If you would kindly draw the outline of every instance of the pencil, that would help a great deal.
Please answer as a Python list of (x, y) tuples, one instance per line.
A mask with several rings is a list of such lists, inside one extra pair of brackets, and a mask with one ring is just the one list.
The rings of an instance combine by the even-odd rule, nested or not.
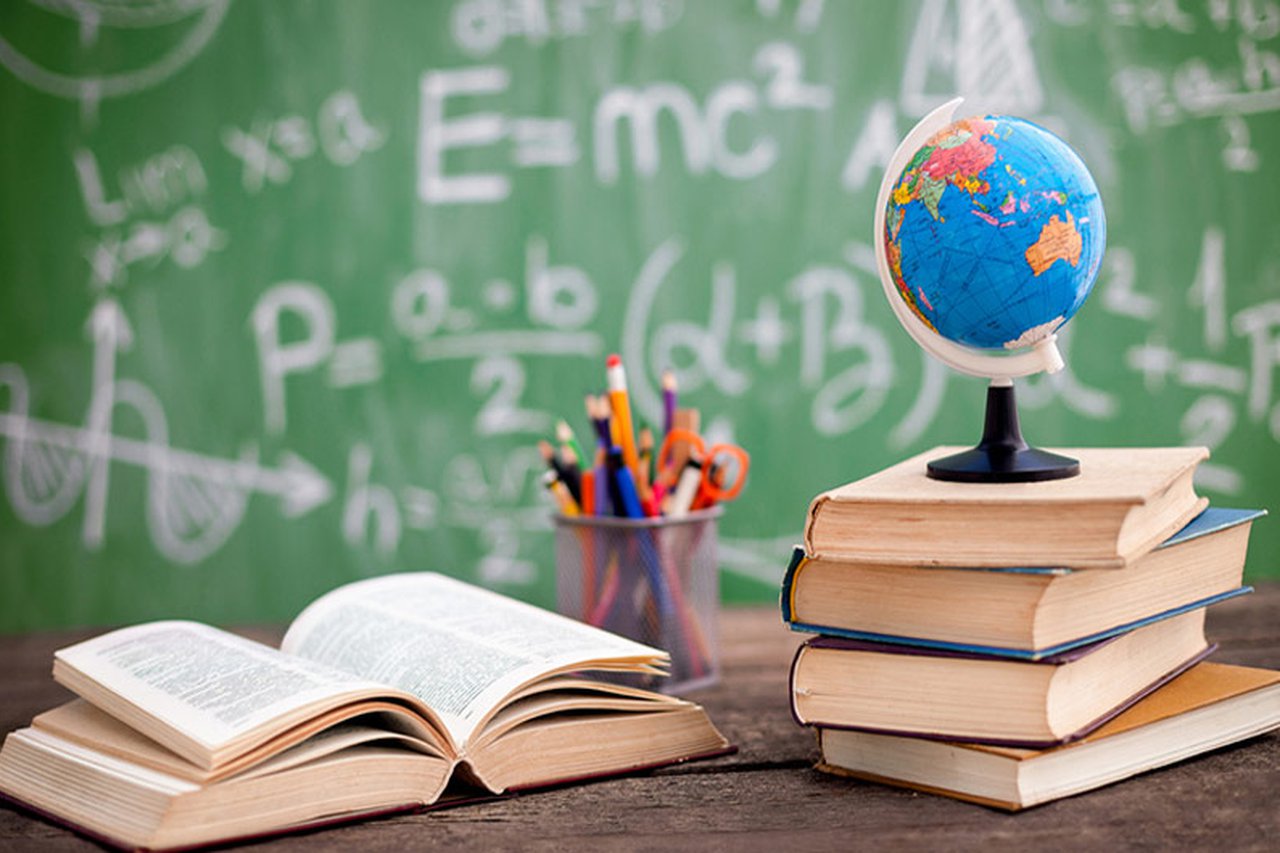
[(661, 382), (663, 401), (663, 435), (669, 434), (674, 425), (674, 419), (677, 403), (677, 380), (673, 370), (667, 369), (662, 373)]
[(607, 360), (607, 381), (613, 417), (617, 427), (624, 462), (631, 471), (634, 477), (639, 468), (639, 464), (628, 394), (625, 370), (620, 357), (616, 354), (611, 354)]
[(580, 472), (575, 461), (571, 464), (557, 456), (550, 442), (541, 439), (538, 443), (539, 452), (556, 476), (567, 488), (576, 503), (581, 500)]
[(556, 425), (556, 433), (557, 439), (561, 446), (562, 453), (567, 449), (571, 449), (580, 463), (587, 458), (586, 457), (571, 427), (564, 419), (559, 419)]

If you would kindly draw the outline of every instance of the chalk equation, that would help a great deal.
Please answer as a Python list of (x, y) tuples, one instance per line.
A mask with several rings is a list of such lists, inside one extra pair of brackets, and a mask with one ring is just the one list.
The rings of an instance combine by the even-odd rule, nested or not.
[[(1280, 443), (1280, 263), (1268, 230), (1245, 231), (1229, 204), (1193, 217), (1133, 207), (1135, 160), (1170, 141), (1201, 154), (1204, 186), (1271, 188), (1280, 98), (1280, 4), (1269, 0), (924, 0), (893, 10), (813, 0), (753, 0), (728, 13), (688, 0), (457, 0), (412, 11), (406, 33), (434, 32), (431, 52), (394, 42), (411, 61), (323, 54), (332, 66), (306, 75), (286, 67), (204, 123), (119, 128), (112, 109), (184, 85), (183, 69), (219, 72), (237, 60), (219, 32), (268, 13), (222, 0), (133, 3), (19, 1), (67, 30), (75, 60), (58, 72), (7, 20), (0, 24), (0, 65), (22, 86), (61, 105), (74, 127), (58, 150), (67, 219), (54, 239), (83, 279), (15, 282), (12, 289), (46, 287), (84, 321), (84, 337), (58, 341), (60, 361), (0, 338), (0, 467), (6, 503), (21, 526), (59, 529), (88, 553), (111, 549), (133, 527), (149, 549), (174, 566), (209, 565), (252, 522), (325, 531), (348, 566), (384, 571), (421, 554), (460, 554), (481, 582), (527, 590), (547, 584), (551, 529), (535, 444), (582, 391), (572, 378), (616, 349), (627, 362), (636, 418), (660, 420), (660, 372), (672, 369), (684, 399), (718, 413), (702, 430), (712, 441), (790, 443), (796, 458), (753, 468), (762, 511), (745, 501), (725, 519), (720, 556), (726, 570), (775, 588), (802, 521), (802, 501), (835, 476), (831, 448), (866, 446), (870, 455), (900, 457), (950, 433), (960, 379), (905, 340), (884, 299), (869, 234), (873, 193), (902, 135), (922, 114), (959, 93), (978, 110), (1025, 115), (1078, 141), (1119, 213), (1088, 320), (1061, 337), (1067, 369), (1018, 384), (1023, 410), (1104, 440), (1158, 410), (1171, 441), (1208, 445), (1216, 454), (1198, 470), (1198, 485), (1220, 497), (1254, 501), (1275, 471), (1242, 464), (1239, 449)], [(236, 356), (223, 366), (236, 431), (211, 411), (211, 434), (188, 434), (159, 369), (173, 356), (193, 375), (213, 359), (183, 341), (184, 323), (210, 310)], [(1055, 52), (1084, 41), (1101, 43), (1094, 89), (1065, 80)], [(87, 72), (129, 31), (155, 40), (121, 64)], [(23, 222), (2, 237), (28, 270), (43, 267)], [(643, 47), (666, 60), (609, 63), (591, 51), (616, 42), (625, 57)], [(1140, 215), (1164, 216), (1178, 232), (1154, 237)], [(65, 392), (62, 370), (88, 378), (88, 394)], [(873, 24), (894, 45), (866, 45)], [(1151, 204), (1184, 204), (1172, 189)]]
[[(297, 517), (330, 500), (332, 483), (297, 454), (283, 452), (275, 465), (262, 464), (255, 449), (248, 446), (238, 458), (222, 458), (172, 447), (165, 412), (153, 392), (142, 382), (116, 377), (116, 353), (132, 346), (134, 333), (118, 304), (108, 298), (97, 303), (86, 326), (92, 339), (92, 392), (83, 425), (62, 424), (30, 416), (31, 389), (23, 371), (12, 363), (0, 364), (0, 386), (7, 391), (7, 410), (0, 414), (0, 434), (7, 440), (3, 460), (5, 492), (14, 511), (27, 524), (46, 526), (61, 520), (83, 498), (82, 543), (93, 551), (103, 546), (112, 464), (121, 464), (143, 469), (147, 476), (146, 524), (156, 550), (166, 558), (182, 565), (199, 562), (218, 549), (238, 526), (254, 493), (277, 499), (284, 517)], [(112, 432), (117, 409), (130, 409), (144, 426), (143, 438), (132, 438)]]

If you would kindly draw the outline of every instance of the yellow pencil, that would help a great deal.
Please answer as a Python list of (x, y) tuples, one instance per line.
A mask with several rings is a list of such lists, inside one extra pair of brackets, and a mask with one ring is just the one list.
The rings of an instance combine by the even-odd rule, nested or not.
[(631, 470), (633, 477), (638, 476), (639, 462), (631, 416), (625, 371), (619, 355), (613, 354), (607, 358), (607, 381), (609, 392), (609, 398), (614, 418), (617, 423), (618, 434), (624, 462)]

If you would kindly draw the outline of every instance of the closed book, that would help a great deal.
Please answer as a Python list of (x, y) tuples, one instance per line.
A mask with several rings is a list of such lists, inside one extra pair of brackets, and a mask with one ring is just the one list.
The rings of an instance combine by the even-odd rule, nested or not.
[(1067, 479), (1028, 483), (958, 483), (927, 478), (926, 462), (964, 449), (940, 446), (858, 481), (818, 495), (810, 505), (804, 537), (805, 551), (813, 557), (840, 557), (888, 564), (981, 567), (1015, 567), (1122, 568), (1153, 548), (1196, 516), (1208, 503), (1195, 495), (1192, 479), (1196, 466), (1209, 455), (1205, 448), (1084, 448), (1055, 450), (1080, 460), (1081, 474)]
[(1013, 811), (1091, 790), (1280, 728), (1280, 672), (1205, 662), (1195, 666), (1082, 739), (1050, 749), (1036, 750), (930, 740), (849, 730), (821, 729), (819, 735), (823, 771), (934, 793)]
[(798, 548), (784, 577), (781, 599), (783, 619), (798, 631), (984, 652), (1034, 659), (1131, 629), (1144, 622), (1240, 593), (1251, 525), (1265, 511), (1210, 507), (1159, 546), (1121, 571), (1076, 570), (1063, 568), (970, 569), (907, 566), (838, 558), (809, 558)]
[(1146, 693), (1206, 656), (1211, 650), (1204, 638), (1203, 608), (1037, 662), (826, 637), (810, 640), (798, 650), (791, 672), (792, 713), (801, 724), (860, 729), (930, 738), (1041, 747), (1081, 738)]

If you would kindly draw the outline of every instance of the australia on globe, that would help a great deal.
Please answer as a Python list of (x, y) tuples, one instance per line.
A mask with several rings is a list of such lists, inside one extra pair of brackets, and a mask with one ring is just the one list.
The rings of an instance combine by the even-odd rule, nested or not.
[(1026, 120), (1003, 116), (962, 118), (938, 132), (916, 151), (895, 181), (887, 205), (883, 238), (891, 277), (899, 295), (927, 327), (953, 342), (983, 349), (1021, 349), (1045, 339), (1071, 318), (1089, 294), (1105, 248), (1105, 218), (1097, 187), (1083, 162), (1061, 138)]

